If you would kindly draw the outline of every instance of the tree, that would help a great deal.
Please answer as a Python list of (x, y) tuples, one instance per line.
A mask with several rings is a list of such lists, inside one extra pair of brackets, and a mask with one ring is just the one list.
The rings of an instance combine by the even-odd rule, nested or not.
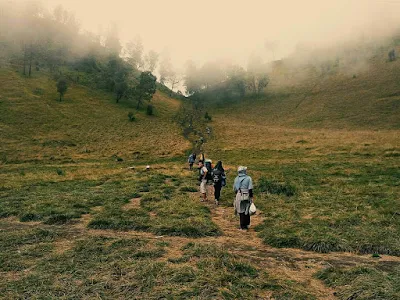
[(66, 92), (68, 88), (68, 86), (67, 82), (64, 78), (60, 78), (57, 83), (56, 85), (57, 87), (57, 91), (60, 95), (60, 103), (62, 100), (62, 98)]
[(105, 48), (107, 49), (110, 54), (119, 56), (121, 52), (122, 47), (119, 38), (118, 29), (116, 24), (112, 24), (107, 33), (104, 44)]
[(200, 90), (200, 86), (198, 76), (199, 78), (199, 72), (194, 62), (190, 60), (186, 62), (186, 67), (184, 79), (184, 84), (186, 88), (186, 93), (190, 95), (194, 94)]
[(230, 70), (229, 70), (227, 75), (228, 77), (228, 86), (233, 92), (238, 93), (240, 97), (244, 97), (245, 96), (246, 88), (246, 73), (244, 69), (242, 67), (238, 66), (231, 66)]
[(156, 52), (152, 50), (150, 50), (145, 57), (146, 70), (151, 71), (149, 72), (154, 73), (155, 68), (156, 69), (159, 57), (159, 54)]
[(258, 81), (258, 86), (257, 93), (260, 94), (267, 86), (269, 82), (269, 77), (265, 74), (263, 74), (259, 76)]
[(160, 83), (164, 85), (167, 83), (172, 72), (172, 66), (169, 54), (170, 53), (166, 52), (164, 53), (160, 63), (159, 73), (160, 75)]
[(140, 36), (137, 36), (126, 45), (126, 49), (125, 50), (128, 63), (133, 67), (138, 70), (140, 70), (143, 66), (143, 54), (144, 48), (142, 40)]
[(251, 91), (252, 93), (257, 94), (261, 93), (262, 91), (267, 85), (269, 81), (266, 71), (264, 67), (263, 61), (260, 56), (254, 55), (254, 54), (250, 56), (248, 64), (247, 73), (247, 89)]
[(276, 51), (278, 48), (278, 43), (277, 41), (265, 40), (264, 46), (267, 51), (271, 52), (272, 56), (272, 60), (275, 61), (275, 55)]
[(170, 96), (172, 96), (172, 94), (176, 85), (180, 83), (181, 79), (181, 78), (180, 74), (175, 71), (171, 71), (170, 76), (169, 74), (168, 82), (170, 83), (171, 87)]
[(156, 80), (157, 78), (150, 72), (146, 71), (141, 73), (139, 82), (138, 86), (136, 86), (134, 94), (137, 101), (137, 109), (139, 109), (140, 105), (144, 102), (142, 101), (151, 100), (153, 96), (156, 91)]
[(137, 80), (134, 76), (134, 72), (133, 68), (122, 59), (119, 56), (111, 55), (106, 68), (103, 72), (102, 77), (103, 75), (102, 87), (116, 94), (116, 104), (124, 97), (129, 97), (132, 92), (134, 84), (136, 84)]

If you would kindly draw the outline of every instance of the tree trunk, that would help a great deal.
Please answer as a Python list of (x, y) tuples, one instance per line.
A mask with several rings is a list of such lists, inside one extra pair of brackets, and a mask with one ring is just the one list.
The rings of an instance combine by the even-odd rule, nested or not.
[(137, 106), (136, 108), (138, 111), (141, 101), (142, 100), (138, 100)]
[(60, 92), (60, 98), (59, 100), (61, 103), (62, 99), (62, 94)]
[(24, 45), (24, 51), (23, 66), (23, 75), (26, 75), (26, 66), (27, 52), (26, 45)]
[(30, 53), (29, 68), (29, 78), (31, 75), (32, 67), (33, 51), (32, 46), (31, 44)]

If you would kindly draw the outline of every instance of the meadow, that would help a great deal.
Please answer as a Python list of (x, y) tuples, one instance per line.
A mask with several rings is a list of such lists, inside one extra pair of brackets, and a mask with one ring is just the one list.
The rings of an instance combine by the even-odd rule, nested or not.
[[(1, 163), (0, 168), (0, 299), (71, 299), (75, 298), (144, 299), (394, 299), (400, 298), (400, 167), (400, 145), (396, 125), (375, 130), (367, 127), (345, 129), (334, 126), (311, 128), (272, 123), (263, 101), (254, 103), (258, 118), (246, 117), (234, 108), (213, 110), (212, 133), (205, 146), (206, 155), (214, 161), (222, 160), (227, 171), (228, 185), (223, 191), (221, 205), (217, 207), (211, 202), (201, 204), (197, 190), (197, 172), (187, 170), (186, 156), (191, 144), (184, 139), (174, 118), (180, 107), (180, 102), (158, 92), (153, 100), (156, 110), (156, 116), (146, 116), (143, 111), (136, 112), (137, 121), (129, 122), (127, 115), (132, 108), (129, 103), (115, 104), (111, 96), (76, 85), (69, 89), (63, 102), (57, 102), (53, 81), (42, 75), (30, 79), (24, 78), (9, 70), (2, 70), (0, 96)], [(252, 219), (252, 226), (248, 232), (237, 231), (238, 221), (232, 210), (233, 193), (231, 189), (237, 166), (247, 165), (255, 183), (255, 202), (259, 211)]]

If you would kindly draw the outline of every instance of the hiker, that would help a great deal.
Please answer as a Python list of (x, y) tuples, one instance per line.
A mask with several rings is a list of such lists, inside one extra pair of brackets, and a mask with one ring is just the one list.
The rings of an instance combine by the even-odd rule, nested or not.
[(189, 166), (189, 170), (192, 170), (193, 166), (194, 163), (196, 159), (196, 155), (195, 153), (191, 153), (189, 156), (188, 160)]
[(222, 187), (226, 185), (226, 178), (225, 171), (222, 165), (222, 162), (220, 161), (219, 160), (213, 170), (214, 193), (215, 197), (215, 204), (218, 205), (219, 203), (220, 195)]
[(234, 203), (235, 213), (238, 213), (240, 217), (240, 230), (247, 230), (250, 226), (250, 212), (249, 212), (251, 204), (253, 201), (253, 189), (252, 178), (247, 175), (247, 167), (239, 166), (238, 169), (238, 175), (235, 179), (233, 187), (236, 197)]
[(201, 200), (202, 202), (207, 201), (208, 201), (207, 196), (207, 175), (208, 171), (204, 164), (205, 163), (201, 160), (199, 160), (199, 175), (200, 187), (200, 191), (202, 199)]

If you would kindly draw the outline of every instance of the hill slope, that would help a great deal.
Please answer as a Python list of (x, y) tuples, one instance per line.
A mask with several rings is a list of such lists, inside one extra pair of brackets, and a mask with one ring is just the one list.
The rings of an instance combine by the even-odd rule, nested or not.
[[(368, 69), (362, 72), (349, 74), (338, 74), (322, 77), (309, 77), (289, 86), (288, 84), (283, 85), (281, 80), (277, 81), (272, 76), (270, 85), (267, 89), (268, 95), (262, 98), (246, 100), (240, 103), (219, 109), (214, 114), (228, 115), (234, 118), (239, 116), (243, 121), (272, 126), (282, 126), (308, 128), (353, 129), (400, 129), (400, 60), (392, 62), (386, 62), (381, 58), (373, 58), (368, 65)], [(288, 79), (287, 82), (293, 82), (293, 79)]]
[[(57, 160), (102, 159), (117, 155), (124, 158), (172, 157), (181, 154), (189, 147), (189, 143), (181, 136), (179, 127), (173, 122), (173, 118), (180, 105), (179, 101), (170, 98), (159, 92), (155, 94), (152, 101), (155, 107), (155, 116), (147, 116), (142, 112), (137, 113), (135, 109), (128, 103), (116, 104), (112, 96), (108, 94), (77, 85), (70, 86), (63, 102), (58, 102), (55, 84), (46, 74), (37, 74), (32, 78), (25, 78), (13, 71), (3, 68), (0, 72), (0, 111), (0, 134), (2, 142), (0, 147), (0, 155), (3, 161), (12, 162), (19, 162), (37, 160)], [(136, 122), (130, 122), (127, 115), (130, 110), (136, 114)]]

